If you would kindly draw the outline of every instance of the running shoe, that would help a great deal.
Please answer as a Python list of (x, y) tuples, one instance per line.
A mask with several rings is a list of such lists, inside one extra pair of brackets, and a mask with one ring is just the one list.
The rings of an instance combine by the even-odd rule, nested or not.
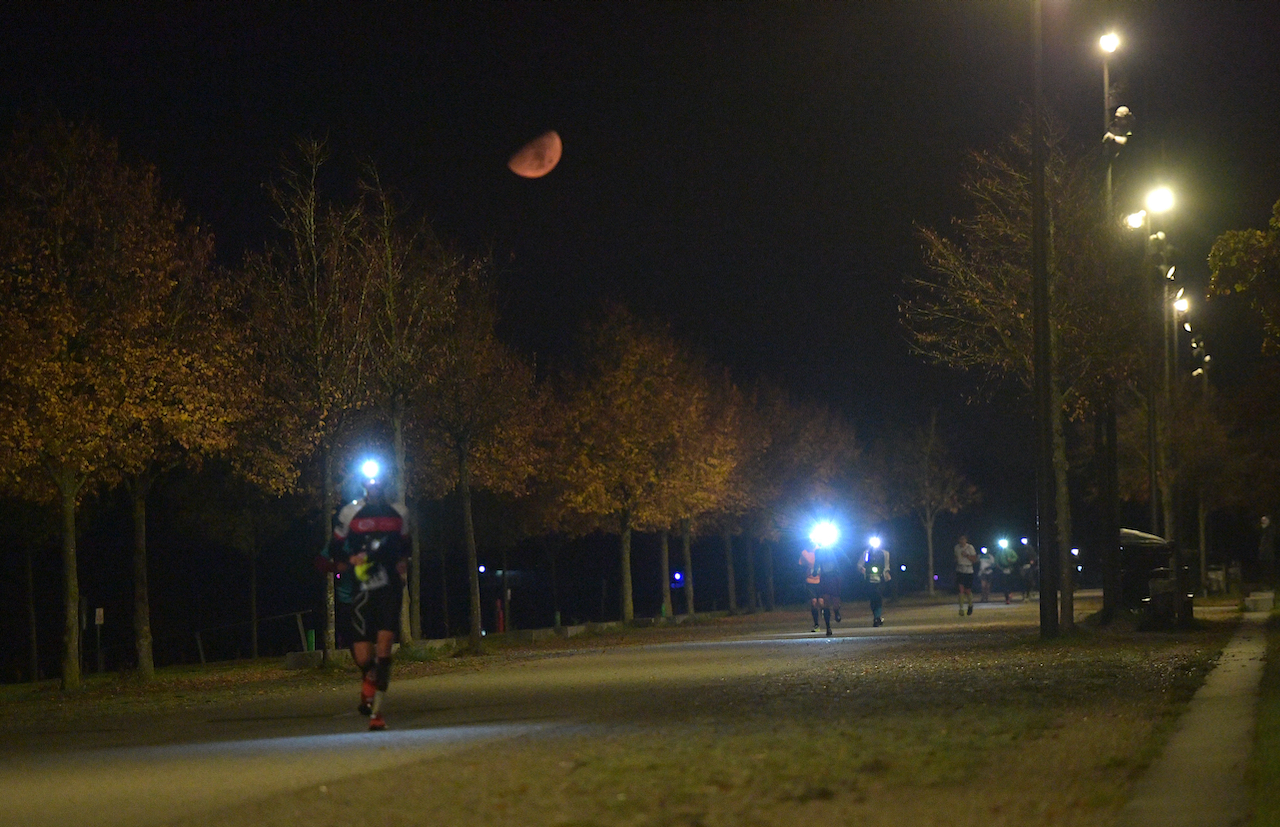
[(811, 632), (815, 633), (819, 631), (819, 627), (815, 625), (811, 630)]
[(371, 716), (369, 723), (369, 731), (383, 731), (386, 727), (385, 721), (381, 714)]
[(838, 624), (842, 620), (840, 611), (837, 609), (834, 614), (834, 619)]
[(972, 615), (973, 611), (973, 605), (971, 604), (969, 605), (968, 605), (966, 614), (968, 615)]

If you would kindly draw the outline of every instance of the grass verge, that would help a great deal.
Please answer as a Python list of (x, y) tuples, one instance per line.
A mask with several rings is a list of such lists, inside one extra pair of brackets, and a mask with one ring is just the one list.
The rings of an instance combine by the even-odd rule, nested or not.
[(1254, 750), (1250, 773), (1254, 808), (1254, 824), (1261, 827), (1280, 824), (1280, 616), (1273, 614), (1267, 624), (1267, 648), (1266, 661), (1260, 685)]

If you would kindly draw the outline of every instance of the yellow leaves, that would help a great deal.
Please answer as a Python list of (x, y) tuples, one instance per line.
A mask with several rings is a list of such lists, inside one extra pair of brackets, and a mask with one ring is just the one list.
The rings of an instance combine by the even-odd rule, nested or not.
[[(114, 146), (90, 129), (54, 123), (19, 134), (0, 168), (0, 315), (12, 335), (0, 357), (0, 388), (9, 406), (3, 429), (10, 436), (7, 460), (40, 455), (49, 463), (91, 475), (105, 475), (143, 461), (160, 445), (174, 439), (169, 426), (185, 431), (200, 421), (199, 409), (212, 410), (212, 404), (190, 405), (214, 371), (198, 367), (199, 352), (190, 346), (199, 331), (165, 329), (171, 303), (179, 298), (177, 273), (198, 273), (209, 264), (207, 258), (184, 259), (181, 253), (211, 248), (179, 241), (189, 235), (179, 224), (181, 209), (162, 200), (153, 170), (132, 168), (120, 162)], [(185, 434), (180, 441), (190, 446), (199, 442)]]

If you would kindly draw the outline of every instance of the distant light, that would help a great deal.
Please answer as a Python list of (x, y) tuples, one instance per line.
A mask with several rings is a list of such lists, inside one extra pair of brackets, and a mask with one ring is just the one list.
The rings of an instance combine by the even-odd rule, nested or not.
[(1101, 37), (1099, 42), (1102, 50), (1108, 53), (1114, 53), (1120, 44), (1120, 40), (1117, 34), (1113, 33), (1107, 33)]
[(1146, 220), (1147, 214), (1145, 210), (1127, 215), (1125, 220), (1128, 227), (1135, 230), (1140, 229), (1144, 226)]
[(1191, 332), (1192, 328), (1189, 322), (1184, 322), (1184, 323), (1183, 327), (1186, 332)]
[(900, 570), (904, 573), (907, 569), (907, 566), (904, 564), (900, 566)]
[(479, 573), (484, 573), (486, 572), (486, 568), (484, 565), (480, 565), (478, 568)]
[(933, 578), (935, 581), (939, 580), (939, 575), (935, 574), (933, 577)]
[(1082, 572), (1082, 566), (1077, 566), (1077, 570), (1078, 572)]
[(980, 554), (987, 554), (988, 552), (988, 548), (984, 546), (980, 548)]
[(673, 576), (674, 580), (679, 581), (681, 581), (683, 577), (682, 573), (677, 571), (678, 572), (675, 572)]
[(882, 542), (880, 536), (872, 536), (869, 540), (869, 545), (873, 548), (877, 549), (880, 548)]
[(1078, 548), (1073, 548), (1070, 553), (1074, 556), (1079, 556), (1080, 552)]
[(1007, 549), (1009, 546), (1009, 542), (1006, 538), (1002, 538), (997, 541), (998, 546), (1002, 549)]
[(1186, 298), (1181, 298), (1176, 300), (1173, 305), (1175, 310), (1181, 313), (1186, 313), (1189, 308), (1189, 300)]
[(1145, 204), (1146, 209), (1153, 213), (1161, 213), (1166, 212), (1173, 208), (1174, 204), (1174, 196), (1171, 190), (1167, 187), (1158, 187), (1150, 192), (1146, 197)]
[(809, 538), (817, 547), (827, 547), (832, 546), (839, 540), (839, 529), (832, 521), (820, 521), (812, 528)]
[(1023, 537), (1022, 539), (1021, 537), (1021, 544), (1024, 545), (1028, 545), (1029, 541), (1027, 537)]

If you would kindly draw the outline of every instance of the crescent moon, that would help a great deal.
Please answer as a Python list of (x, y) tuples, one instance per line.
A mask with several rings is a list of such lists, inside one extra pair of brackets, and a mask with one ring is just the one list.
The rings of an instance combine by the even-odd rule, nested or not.
[(555, 168), (561, 158), (562, 150), (562, 142), (560, 136), (553, 130), (545, 133), (526, 144), (509, 159), (508, 168), (518, 176), (531, 179), (543, 177)]

